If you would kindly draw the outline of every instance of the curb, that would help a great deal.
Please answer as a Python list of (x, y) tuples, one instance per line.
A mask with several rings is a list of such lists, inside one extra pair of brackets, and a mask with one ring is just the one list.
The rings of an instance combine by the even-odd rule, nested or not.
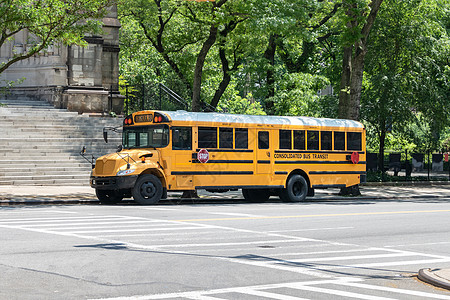
[[(99, 202), (96, 197), (82, 197), (78, 198), (72, 194), (71, 197), (63, 196), (53, 195), (51, 196), (34, 196), (31, 198), (28, 196), (0, 197), (0, 206), (25, 205), (54, 204), (54, 205), (75, 204), (98, 204)], [(366, 200), (371, 201), (391, 199), (392, 200), (402, 200), (423, 198), (428, 199), (433, 199), (448, 198), (447, 196), (429, 195), (419, 196), (421, 195), (405, 196), (396, 196), (392, 197), (384, 196), (361, 196), (351, 197), (331, 195), (329, 195), (319, 198), (320, 197), (307, 198), (305, 202), (313, 202), (347, 200), (353, 200), (357, 201)], [(224, 200), (230, 201), (243, 200), (243, 197), (238, 198), (232, 197), (220, 197), (220, 200)], [(190, 199), (186, 198), (185, 201), (196, 200), (219, 200), (215, 197), (208, 199), (208, 197), (201, 197), (200, 198)], [(180, 200), (180, 198), (169, 197), (168, 200)]]
[(450, 181), (395, 181), (393, 182), (366, 182), (361, 184), (361, 186), (443, 186), (450, 185)]
[(435, 286), (449, 290), (450, 290), (450, 281), (435, 274), (434, 272), (438, 271), (441, 269), (437, 269), (433, 271), (430, 269), (420, 269), (418, 273), (418, 279)]

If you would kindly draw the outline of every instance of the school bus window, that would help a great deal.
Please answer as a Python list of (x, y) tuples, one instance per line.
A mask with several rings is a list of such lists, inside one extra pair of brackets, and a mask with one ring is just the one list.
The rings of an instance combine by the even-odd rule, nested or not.
[(305, 131), (303, 130), (294, 130), (294, 149), (299, 150), (305, 150)]
[(124, 135), (124, 140), (123, 144), (129, 146), (125, 148), (131, 148), (136, 146), (137, 137), (137, 133), (135, 132), (130, 132), (130, 133), (125, 136)]
[(169, 142), (169, 127), (166, 125), (157, 125), (155, 126), (150, 126), (128, 127), (124, 127), (123, 132), (123, 145), (125, 149), (134, 148), (147, 148), (149, 147), (162, 148), (167, 146)]
[(343, 132), (334, 132), (334, 150), (345, 150), (345, 133)]
[(198, 132), (198, 147), (201, 148), (217, 148), (217, 128), (215, 127), (199, 127)]
[(282, 149), (292, 149), (292, 135), (291, 130), (280, 130), (279, 133), (279, 148)]
[(307, 131), (307, 149), (310, 150), (319, 150), (319, 131)]
[(233, 128), (219, 128), (219, 148), (233, 148)]
[(321, 138), (321, 150), (332, 150), (332, 132), (330, 131), (322, 131), (320, 132)]
[(269, 149), (269, 132), (265, 131), (261, 131), (259, 132), (258, 133), (258, 148), (261, 149)]
[(362, 137), (360, 132), (347, 132), (347, 150), (357, 151), (361, 151), (362, 149)]
[(247, 149), (248, 147), (248, 129), (244, 128), (236, 128), (235, 131), (235, 148), (238, 149)]
[(192, 150), (192, 128), (190, 127), (173, 127), (172, 130), (172, 149), (175, 150)]

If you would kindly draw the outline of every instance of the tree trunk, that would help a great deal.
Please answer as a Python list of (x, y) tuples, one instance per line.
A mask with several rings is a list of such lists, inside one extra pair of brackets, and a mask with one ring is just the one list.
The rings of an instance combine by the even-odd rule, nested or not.
[[(370, 12), (361, 30), (359, 39), (352, 44), (345, 47), (343, 55), (343, 68), (341, 76), (339, 99), (339, 117), (347, 119), (359, 120), (360, 116), (360, 104), (364, 65), (364, 60), (367, 53), (367, 44), (370, 31), (373, 25), (381, 4), (383, 0), (374, 0), (369, 4)], [(349, 1), (347, 2), (348, 9), (346, 13), (350, 20), (346, 26), (350, 29), (354, 29), (359, 26), (355, 12), (358, 7)], [(359, 186), (341, 188), (340, 195), (350, 195), (355, 196), (360, 195)]]
[(339, 117), (345, 119), (349, 118), (350, 97), (351, 87), (350, 89), (351, 84), (352, 58), (352, 47), (345, 47), (344, 49), (343, 56), (342, 71), (340, 84), (339, 97)]
[(268, 45), (264, 54), (264, 56), (269, 62), (269, 67), (266, 74), (267, 78), (268, 93), (268, 97), (272, 97), (275, 95), (274, 84), (274, 69), (273, 71), (274, 64), (274, 60), (276, 48), (275, 40), (278, 36), (274, 34), (270, 34)]
[(237, 70), (237, 69), (240, 64), (241, 60), (236, 57), (236, 51), (234, 54), (234, 62), (232, 67), (230, 68), (228, 60), (226, 56), (225, 45), (226, 39), (228, 35), (231, 31), (235, 29), (238, 22), (232, 21), (227, 24), (223, 30), (219, 32), (219, 39), (220, 43), (219, 50), (219, 56), (222, 66), (223, 77), (215, 93), (211, 102), (211, 106), (215, 109), (217, 106), (221, 98), (229, 84), (231, 80), (231, 76), (230, 72)]
[(201, 94), (202, 72), (206, 57), (209, 51), (216, 41), (218, 29), (213, 23), (210, 28), (210, 32), (208, 37), (204, 43), (198, 55), (194, 71), (194, 75), (192, 93), (192, 111), (197, 112), (202, 111), (201, 100)]
[(199, 197), (196, 190), (186, 190), (188, 191), (184, 191), (181, 197), (183, 199), (195, 199), (199, 198)]
[(378, 163), (378, 168), (383, 174), (384, 172), (384, 155), (385, 141), (386, 135), (385, 122), (382, 123), (383, 127), (381, 130), (379, 138), (379, 144)]
[(228, 60), (227, 60), (224, 48), (220, 48), (219, 51), (219, 56), (221, 60), (222, 64), (223, 77), (220, 83), (218, 88), (215, 93), (211, 102), (211, 106), (215, 108), (216, 108), (218, 104), (221, 97), (225, 91), (231, 80), (230, 70), (229, 67)]

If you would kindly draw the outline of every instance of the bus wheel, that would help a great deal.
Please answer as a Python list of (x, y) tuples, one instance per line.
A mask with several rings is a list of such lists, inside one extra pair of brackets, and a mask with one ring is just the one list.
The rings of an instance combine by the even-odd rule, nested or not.
[(289, 202), (299, 202), (304, 201), (308, 193), (308, 184), (306, 180), (303, 176), (297, 174), (292, 176), (288, 179), (288, 181), (286, 186), (287, 187), (282, 190), (280, 194), (280, 198), (282, 201)]
[(119, 202), (123, 199), (123, 193), (122, 195), (119, 191), (113, 190), (102, 190), (96, 189), (96, 195), (99, 200), (101, 204), (116, 204)]
[(242, 189), (242, 193), (244, 197), (245, 200), (249, 202), (264, 202), (268, 200), (270, 196), (270, 191), (265, 189)]
[(135, 201), (142, 205), (146, 205), (155, 204), (161, 199), (163, 192), (163, 187), (161, 181), (155, 176), (151, 174), (145, 174), (140, 177), (136, 182), (135, 186), (132, 190), (132, 195)]

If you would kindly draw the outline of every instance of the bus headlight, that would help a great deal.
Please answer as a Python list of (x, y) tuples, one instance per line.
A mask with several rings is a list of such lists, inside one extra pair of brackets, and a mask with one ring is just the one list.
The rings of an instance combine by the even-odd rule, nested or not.
[(126, 170), (122, 170), (117, 172), (116, 176), (123, 176), (128, 175), (134, 172), (136, 170), (134, 169), (128, 169)]

